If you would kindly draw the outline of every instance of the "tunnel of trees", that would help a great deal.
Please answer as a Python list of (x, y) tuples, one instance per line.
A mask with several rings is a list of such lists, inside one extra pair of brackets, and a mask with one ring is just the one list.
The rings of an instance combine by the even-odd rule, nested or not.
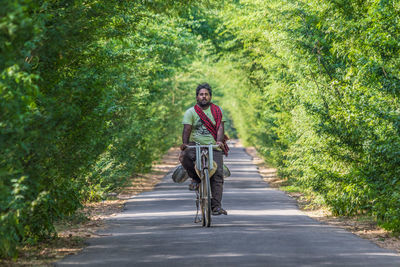
[(58, 1), (2, 0), (0, 15), (0, 256), (14, 256), (18, 245), (26, 243), (32, 244), (55, 235), (54, 222), (72, 215), (86, 202), (100, 200), (107, 192), (119, 190), (129, 176), (149, 170), (153, 161), (160, 157), (168, 148), (179, 142), (181, 116), (184, 110), (194, 104), (194, 89), (199, 82), (209, 82), (214, 89), (213, 100), (223, 107), (229, 117), (228, 130), (231, 136), (238, 136), (245, 144), (255, 146), (267, 162), (277, 168), (281, 177), (287, 178), (288, 182), (311, 193), (338, 215), (369, 214), (385, 229), (400, 232), (400, 100), (400, 2), (392, 0), (345, 1), (341, 0), (238, 0), (234, 1), (92, 0)]

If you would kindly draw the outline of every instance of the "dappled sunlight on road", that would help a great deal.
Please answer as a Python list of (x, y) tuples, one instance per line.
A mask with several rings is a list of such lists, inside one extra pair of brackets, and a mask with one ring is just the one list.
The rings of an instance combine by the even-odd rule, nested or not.
[(212, 227), (202, 227), (200, 223), (193, 223), (196, 214), (195, 193), (187, 190), (187, 182), (175, 185), (168, 176), (151, 192), (145, 192), (129, 200), (124, 211), (108, 220), (110, 228), (104, 230), (105, 237), (91, 240), (91, 245), (80, 255), (66, 259), (64, 265), (85, 264), (95, 266), (101, 265), (108, 266), (219, 266), (297, 266), (301, 265), (306, 266), (388, 266), (394, 262), (391, 266), (400, 266), (400, 258), (394, 253), (384, 250), (341, 229), (322, 224), (313, 220), (297, 209), (295, 201), (282, 192), (269, 187), (262, 179), (252, 162), (243, 162), (251, 159), (239, 148), (233, 148), (229, 160), (226, 161), (233, 175), (224, 181), (223, 207), (228, 211), (228, 215), (212, 216)]
[(289, 216), (306, 216), (298, 210), (294, 209), (283, 209), (285, 210), (279, 209), (259, 210), (248, 210), (250, 209), (244, 210), (240, 210), (230, 209), (229, 211), (229, 215), (235, 215), (254, 216), (266, 216), (270, 215)]

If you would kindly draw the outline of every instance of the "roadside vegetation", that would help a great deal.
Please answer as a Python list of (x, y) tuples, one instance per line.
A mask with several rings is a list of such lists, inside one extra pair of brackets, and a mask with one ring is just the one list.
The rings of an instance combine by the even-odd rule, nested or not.
[(217, 66), (224, 78), (225, 99), (240, 137), (247, 144), (254, 145), (264, 158), (278, 169), (280, 176), (286, 179), (292, 186), (313, 194), (318, 201), (328, 206), (335, 215), (353, 215), (362, 214), (370, 216), (382, 227), (395, 233), (400, 231), (400, 100), (400, 78), (399, 74), (400, 60), (400, 27), (398, 17), (400, 5), (397, 1), (314, 1), (310, 0), (296, 1), (254, 1), (236, 2), (228, 6), (216, 16), (222, 23), (218, 31), (222, 34), (231, 34), (235, 39), (223, 43)]
[(400, 233), (400, 73), (400, 23), (398, 19), (400, 4), (395, 1), (339, 1), (295, 0), (191, 1), (39, 1), (11, 0), (2, 2), (0, 13), (0, 151), (0, 256), (17, 257), (17, 246), (35, 243), (57, 235), (54, 223), (73, 216), (83, 203), (102, 200), (110, 192), (118, 191), (133, 174), (149, 171), (153, 162), (179, 139), (181, 114), (193, 101), (196, 83), (208, 81), (214, 89), (213, 99), (223, 107), (230, 119), (227, 127), (231, 136), (239, 136), (247, 145), (253, 145), (292, 187), (312, 194), (337, 215), (366, 214), (387, 230)]
[(193, 95), (185, 90), (195, 86), (195, 81), (180, 79), (180, 75), (196, 56), (198, 42), (179, 15), (183, 8), (192, 5), (191, 1), (127, 1), (35, 1), (14, 0), (1, 2), (0, 19), (0, 137), (0, 213), (0, 255), (5, 256), (17, 256), (17, 246), (21, 244), (34, 244), (39, 241), (57, 235), (53, 223), (74, 215), (84, 202), (101, 200), (109, 192), (117, 189), (133, 174), (148, 171), (153, 161), (161, 156), (177, 138), (177, 129), (180, 125), (179, 117)]

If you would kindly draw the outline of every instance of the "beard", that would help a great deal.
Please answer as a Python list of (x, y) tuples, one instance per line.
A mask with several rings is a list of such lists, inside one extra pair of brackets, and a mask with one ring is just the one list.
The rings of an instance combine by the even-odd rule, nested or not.
[(201, 100), (197, 101), (197, 103), (200, 107), (204, 108), (202, 107), (208, 107), (210, 105), (211, 101), (204, 100)]

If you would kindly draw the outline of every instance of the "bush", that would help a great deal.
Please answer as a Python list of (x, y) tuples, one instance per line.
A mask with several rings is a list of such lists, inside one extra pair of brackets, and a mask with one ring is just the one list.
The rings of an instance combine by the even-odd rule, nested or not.
[[(0, 223), (0, 256), (16, 256), (16, 246), (24, 242), (34, 242), (54, 234), (54, 221), (74, 214), (84, 201), (99, 199), (105, 192), (117, 189), (131, 174), (148, 170), (153, 160), (157, 159), (176, 139), (180, 122), (176, 120), (188, 98), (185, 92), (188, 88), (176, 78), (185, 68), (196, 53), (197, 42), (178, 15), (185, 12), (189, 3), (157, 1), (140, 3), (122, 1), (35, 1), (13, 0), (3, 4), (0, 15), (0, 114), (1, 150), (0, 173)], [(159, 4), (163, 6), (163, 10), (158, 10)]]

